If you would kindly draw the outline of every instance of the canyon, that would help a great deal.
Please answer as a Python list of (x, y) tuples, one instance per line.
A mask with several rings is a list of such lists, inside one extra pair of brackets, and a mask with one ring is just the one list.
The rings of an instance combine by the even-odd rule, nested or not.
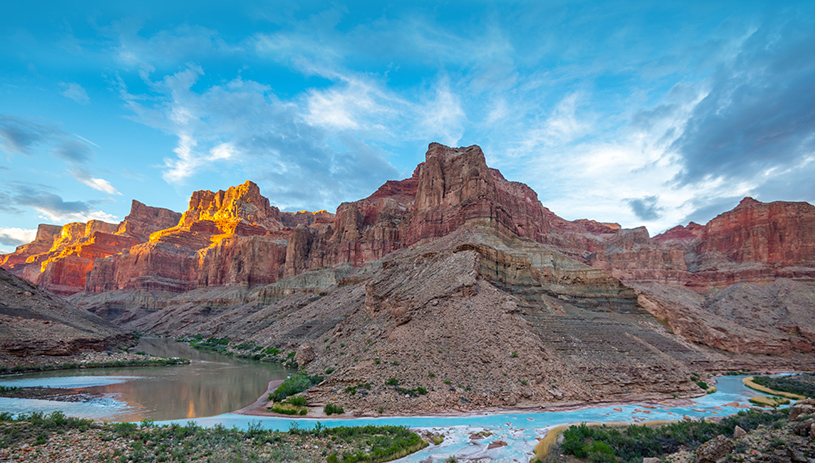
[[(337, 206), (336, 212), (280, 212), (252, 181), (221, 191), (194, 191), (186, 211), (178, 213), (133, 201), (130, 214), (118, 225), (98, 221), (39, 227), (35, 240), (0, 258), (1, 267), (128, 331), (184, 336), (227, 337), (233, 344), (290, 350), (301, 369), (327, 378), (307, 393), (314, 403), (339, 402), (357, 410), (424, 411), (588, 402), (700, 394), (690, 375), (745, 369), (806, 369), (815, 364), (815, 206), (801, 202), (763, 203), (749, 198), (703, 225), (691, 223), (651, 237), (645, 228), (624, 229), (617, 224), (563, 219), (544, 206), (529, 186), (506, 180), (499, 171), (488, 167), (479, 146), (451, 148), (433, 142), (410, 178), (385, 183), (369, 197)], [(430, 393), (416, 397), (384, 384), (393, 377), (405, 391), (425, 387)], [(350, 395), (346, 389), (365, 382), (375, 386)]]

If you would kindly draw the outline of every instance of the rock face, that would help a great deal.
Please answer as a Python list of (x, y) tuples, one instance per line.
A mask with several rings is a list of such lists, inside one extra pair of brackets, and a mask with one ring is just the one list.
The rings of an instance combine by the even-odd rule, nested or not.
[(96, 260), (120, 253), (146, 240), (150, 232), (174, 226), (178, 221), (181, 215), (165, 209), (149, 207), (134, 200), (131, 209), (131, 213), (118, 225), (95, 220), (84, 223), (70, 223), (61, 227), (40, 224), (35, 241), (17, 248), (14, 253), (0, 257), (0, 266), (53, 292), (61, 294), (71, 294), (84, 290), (86, 285), (86, 274), (93, 269)]
[[(379, 375), (373, 354), (356, 356), (374, 363), (355, 365), (323, 348), (322, 339), (346, 339), (349, 346), (372, 340), (381, 356), (401, 363), (396, 351), (422, 357), (419, 348), (434, 352), (434, 345), (445, 345), (467, 362), (493, 363), (501, 368), (523, 367), (537, 388), (510, 387), (500, 378), (482, 378), (514, 394), (498, 405), (535, 398), (565, 401), (602, 394), (624, 397), (623, 384), (642, 393), (661, 394), (674, 387), (694, 389), (682, 376), (692, 367), (704, 372), (757, 364), (752, 354), (784, 356), (771, 361), (793, 369), (811, 359), (815, 337), (815, 207), (806, 203), (761, 203), (750, 198), (704, 225), (689, 223), (652, 238), (644, 227), (623, 230), (618, 224), (583, 220), (567, 221), (543, 206), (529, 186), (510, 181), (486, 165), (484, 154), (478, 146), (453, 148), (433, 143), (410, 178), (387, 182), (368, 198), (340, 204), (334, 214), (323, 211), (280, 212), (251, 181), (219, 192), (195, 191), (183, 215), (135, 203), (123, 224), (68, 224), (57, 232), (45, 226), (32, 243), (3, 258), (4, 265), (54, 291), (77, 294), (73, 300), (131, 330), (163, 333), (225, 335), (267, 346), (285, 343), (312, 346), (314, 357), (306, 365), (315, 369), (344, 365), (335, 383)], [(500, 345), (484, 336), (475, 346), (469, 340), (478, 329), (499, 337), (531, 340), (521, 366), (496, 360)], [(486, 406), (490, 402), (460, 394), (452, 398)], [(551, 374), (558, 384), (541, 386)], [(481, 317), (477, 321), (457, 321), (456, 317)], [(569, 377), (554, 373), (559, 368), (571, 372)], [(452, 343), (470, 346), (465, 353)], [(432, 325), (446, 319), (444, 329)], [(448, 362), (431, 354), (434, 362)]]
[(130, 213), (119, 225), (116, 232), (116, 235), (133, 237), (140, 242), (146, 242), (151, 234), (157, 231), (176, 226), (182, 215), (167, 209), (147, 206), (133, 199)]
[(14, 366), (21, 359), (36, 356), (65, 356), (81, 350), (104, 350), (110, 346), (131, 340), (132, 336), (106, 321), (83, 310), (78, 309), (60, 298), (44, 291), (32, 284), (11, 274), (4, 269), (0, 269), (0, 364), (7, 367)]

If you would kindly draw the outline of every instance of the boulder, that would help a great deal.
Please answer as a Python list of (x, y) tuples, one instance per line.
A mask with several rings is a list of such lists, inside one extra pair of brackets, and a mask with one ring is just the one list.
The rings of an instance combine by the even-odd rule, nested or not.
[(315, 356), (314, 350), (312, 345), (308, 343), (303, 343), (305, 344), (300, 345), (296, 351), (295, 360), (301, 368), (314, 360)]
[(696, 451), (697, 463), (714, 463), (733, 451), (734, 447), (733, 441), (721, 435), (708, 441), (701, 445)]
[(815, 399), (807, 399), (796, 402), (790, 409), (789, 416), (789, 421), (795, 421), (800, 417), (806, 415), (810, 415), (815, 414)]
[(794, 434), (804, 437), (810, 436), (811, 427), (815, 426), (815, 419), (811, 418), (804, 421), (794, 424), (792, 428)]

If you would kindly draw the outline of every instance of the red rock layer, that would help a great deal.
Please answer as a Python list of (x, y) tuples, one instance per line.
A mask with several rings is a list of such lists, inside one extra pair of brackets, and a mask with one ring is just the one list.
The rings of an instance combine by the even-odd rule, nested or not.
[(780, 277), (815, 280), (815, 207), (806, 203), (762, 203), (749, 199), (704, 226), (692, 223), (674, 228), (652, 239), (644, 228), (622, 229), (619, 225), (586, 220), (566, 221), (543, 206), (534, 191), (524, 184), (507, 181), (497, 170), (489, 168), (479, 146), (451, 148), (433, 142), (411, 178), (387, 182), (366, 199), (340, 204), (335, 215), (325, 211), (289, 213), (272, 206), (252, 181), (218, 192), (196, 191), (184, 215), (134, 202), (129, 216), (118, 227), (97, 221), (63, 226), (58, 234), (52, 226), (42, 226), (35, 241), (2, 258), (1, 264), (14, 272), (60, 292), (86, 290), (96, 292), (119, 288), (154, 288), (183, 291), (203, 286), (263, 284), (310, 270), (347, 264), (358, 266), (378, 259), (405, 246), (432, 241), (467, 225), (491, 229), (501, 236), (526, 238), (555, 247), (566, 254), (629, 283), (655, 283), (689, 287), (701, 291), (740, 282), (764, 282)]
[(746, 198), (734, 209), (718, 216), (703, 226), (691, 222), (687, 227), (677, 226), (651, 239), (645, 229), (622, 230), (596, 244), (600, 247), (585, 257), (590, 265), (606, 270), (625, 282), (656, 283), (688, 287), (698, 291), (726, 287), (739, 282), (767, 283), (778, 278), (789, 278), (806, 281), (815, 281), (815, 206), (804, 202), (784, 202), (762, 203), (751, 198)]
[(84, 223), (70, 223), (61, 227), (50, 225), (39, 225), (36, 241), (20, 247), (13, 253), (0, 258), (0, 265), (15, 274), (23, 277), (53, 292), (64, 294), (71, 294), (85, 289), (87, 273), (93, 269), (96, 260), (120, 253), (146, 240), (150, 233), (175, 225), (181, 215), (165, 209), (149, 207), (133, 200), (130, 214), (119, 224), (113, 224), (95, 220)]

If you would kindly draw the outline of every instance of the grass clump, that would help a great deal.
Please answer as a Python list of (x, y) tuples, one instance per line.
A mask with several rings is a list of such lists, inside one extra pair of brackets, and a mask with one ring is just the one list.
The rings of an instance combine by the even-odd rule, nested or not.
[(749, 398), (749, 402), (755, 405), (766, 407), (770, 407), (775, 408), (781, 405), (786, 405), (790, 403), (790, 399), (786, 398), (773, 397), (761, 396), (757, 396)]
[(287, 402), (282, 402), (280, 403), (276, 403), (271, 407), (267, 407), (267, 409), (275, 413), (283, 414), (288, 415), (307, 415), (307, 409), (305, 408), (299, 407)]

